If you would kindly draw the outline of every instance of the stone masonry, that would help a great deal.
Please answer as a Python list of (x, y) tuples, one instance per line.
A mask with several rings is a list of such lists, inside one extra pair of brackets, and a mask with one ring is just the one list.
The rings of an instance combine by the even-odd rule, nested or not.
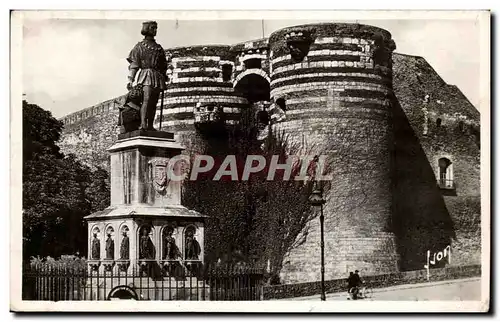
[[(388, 31), (375, 27), (356, 24), (332, 24), (298, 25), (276, 31), (270, 37), (229, 46), (196, 46), (166, 49), (170, 62), (170, 82), (165, 93), (162, 129), (173, 132), (189, 153), (204, 151), (205, 138), (196, 127), (196, 113), (213, 103), (223, 109), (225, 116), (224, 124), (229, 127), (239, 122), (243, 111), (256, 101), (284, 101), (286, 118), (273, 126), (275, 130), (284, 130), (309, 153), (327, 155), (332, 164), (334, 180), (325, 205), (325, 237), (326, 279), (341, 278), (356, 268), (366, 275), (424, 268), (427, 251), (436, 252), (451, 244), (453, 254), (451, 265), (476, 264), (480, 263), (480, 178), (479, 113), (456, 86), (446, 84), (423, 58), (394, 53), (395, 46)], [(111, 101), (63, 117), (65, 128), (61, 145), (64, 152), (74, 153), (88, 163), (110, 169), (105, 150), (114, 143), (118, 111)], [(306, 242), (291, 251), (284, 260), (280, 279), (285, 283), (315, 281), (320, 277), (319, 240), (319, 220), (310, 222)], [(446, 159), (449, 165), (444, 171), (439, 162)]]

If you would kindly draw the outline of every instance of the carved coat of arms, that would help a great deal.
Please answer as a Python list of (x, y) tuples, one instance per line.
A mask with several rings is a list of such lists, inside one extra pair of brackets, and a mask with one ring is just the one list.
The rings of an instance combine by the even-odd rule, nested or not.
[(170, 181), (168, 174), (168, 159), (163, 159), (159, 160), (153, 160), (149, 162), (150, 170), (150, 175), (151, 181), (155, 190), (159, 193), (164, 193)]

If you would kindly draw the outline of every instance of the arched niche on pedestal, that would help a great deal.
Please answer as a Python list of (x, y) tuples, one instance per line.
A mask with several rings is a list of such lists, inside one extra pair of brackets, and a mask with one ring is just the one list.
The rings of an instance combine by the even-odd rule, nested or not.
[(118, 243), (120, 248), (119, 255), (119, 259), (128, 260), (130, 259), (130, 230), (127, 224), (122, 224), (119, 229)]
[[(155, 244), (155, 230), (154, 226), (148, 223), (144, 223), (139, 226), (136, 233), (137, 241), (137, 251), (136, 255), (139, 260), (155, 260), (158, 255), (158, 245)], [(148, 236), (149, 240), (145, 238)], [(146, 246), (149, 249), (145, 249)]]
[(115, 259), (115, 255), (116, 241), (115, 231), (114, 227), (110, 224), (109, 223), (106, 227), (105, 232), (105, 237), (104, 241), (105, 249), (105, 255), (104, 259), (111, 260)]
[(193, 224), (189, 224), (184, 227), (182, 233), (182, 251), (183, 260), (190, 261), (201, 261), (203, 256), (203, 246), (200, 242), (200, 229), (197, 225)]
[(89, 259), (97, 260), (101, 259), (101, 254), (102, 234), (101, 230), (96, 223), (95, 225), (93, 225), (90, 231), (91, 232), (89, 238)]
[[(180, 254), (182, 258), (181, 244), (181, 240), (177, 223), (173, 222), (171, 223), (167, 223), (161, 227), (160, 240), (160, 248), (159, 246), (160, 254), (160, 260), (175, 260), (182, 259), (176, 254)], [(167, 254), (168, 240), (169, 236), (173, 239), (176, 249), (174, 250), (170, 247), (170, 254)]]

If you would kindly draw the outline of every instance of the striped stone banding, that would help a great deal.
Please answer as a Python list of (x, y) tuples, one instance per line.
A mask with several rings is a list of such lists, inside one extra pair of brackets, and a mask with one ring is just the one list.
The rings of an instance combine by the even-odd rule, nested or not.
[(360, 118), (364, 119), (367, 117), (369, 118), (386, 119), (388, 115), (387, 111), (383, 111), (375, 109), (368, 109), (364, 108), (356, 109), (346, 109), (341, 110), (329, 111), (304, 111), (300, 111), (301, 113), (294, 114), (288, 115), (288, 113), (285, 121), (304, 120), (309, 120), (313, 118), (323, 117), (324, 118)]
[(358, 38), (344, 37), (319, 37), (315, 40), (315, 44), (342, 44), (340, 43), (347, 44), (360, 44), (364, 45), (369, 44), (373, 44), (375, 40), (369, 39)]
[[(346, 56), (371, 56), (367, 54), (369, 48), (364, 47), (359, 50), (332, 49), (328, 49), (314, 50), (309, 51), (306, 59), (316, 56), (341, 56), (339, 57)], [(270, 64), (275, 68), (287, 62), (290, 64), (293, 64), (293, 60), (291, 58), (290, 53), (276, 58), (272, 60), (270, 60)], [(328, 59), (331, 60), (333, 59)]]
[[(315, 55), (307, 56), (307, 62), (302, 63), (304, 67), (309, 67), (306, 65), (310, 62), (325, 61), (350, 62), (361, 62), (361, 56), (357, 55), (326, 55), (320, 54), (322, 55)], [(284, 60), (273, 64), (273, 70), (274, 70), (280, 67), (286, 66), (291, 64), (295, 64), (295, 62), (291, 60)]]
[(191, 82), (187, 85), (186, 86), (185, 82), (180, 82), (172, 83), (167, 85), (167, 91), (174, 90), (178, 90), (188, 88), (210, 87), (223, 88), (231, 88), (232, 90), (232, 83), (228, 82), (217, 82), (212, 79), (209, 81), (199, 81)]
[(324, 50), (340, 51), (357, 52), (361, 52), (365, 51), (366, 47), (365, 45), (351, 44), (335, 43), (331, 44), (319, 43), (315, 43), (310, 46), (310, 51), (314, 52)]
[(239, 53), (244, 52), (251, 50), (268, 50), (269, 43), (268, 42), (268, 38), (262, 38), (262, 39), (244, 42), (235, 44), (231, 47), (230, 51)]
[(291, 59), (291, 55), (290, 54), (286, 54), (286, 55), (279, 56), (275, 58), (270, 59), (270, 64), (273, 65), (284, 60), (289, 60)]
[[(187, 102), (181, 102), (165, 104), (164, 102), (164, 110), (169, 109), (184, 107), (192, 108), (196, 106), (197, 101), (191, 101)], [(217, 104), (222, 105), (225, 107), (229, 107), (241, 109), (244, 108), (248, 108), (248, 104), (247, 102), (243, 103), (227, 102), (220, 102), (212, 99), (212, 100), (205, 102), (208, 103), (213, 103)]]
[(290, 87), (295, 87), (299, 88), (311, 84), (320, 83), (324, 83), (328, 84), (328, 88), (349, 89), (363, 89), (370, 90), (385, 91), (389, 89), (388, 87), (380, 84), (371, 83), (363, 81), (352, 81), (338, 80), (340, 81), (332, 80), (325, 80), (329, 78), (323, 78), (319, 76), (314, 79), (310, 79), (309, 81), (301, 82), (296, 81), (291, 84), (287, 85), (278, 86), (270, 87), (274, 90), (287, 89)]
[(340, 113), (332, 113), (329, 117), (315, 118), (309, 118), (305, 119), (302, 117), (295, 119), (285, 119), (285, 121), (276, 124), (276, 127), (281, 130), (291, 130), (290, 135), (294, 132), (305, 133), (310, 133), (309, 126), (313, 126), (318, 128), (331, 129), (333, 124), (332, 123), (332, 119), (349, 119), (372, 120), (378, 122), (382, 121), (387, 123), (389, 116), (386, 114), (364, 113), (360, 114), (354, 114), (351, 112), (344, 112)]
[[(370, 105), (363, 105), (350, 103), (351, 105), (347, 106), (344, 104), (338, 106), (330, 107), (322, 106), (324, 107), (317, 107), (301, 109), (292, 110), (286, 112), (286, 119), (289, 119), (290, 116), (303, 115), (309, 115), (309, 117), (319, 117), (319, 116), (330, 117), (331, 113), (340, 112), (345, 112), (354, 111), (364, 113), (371, 113), (373, 112), (386, 115), (388, 111), (387, 107), (376, 104)], [(307, 116), (303, 119), (309, 118)]]
[[(164, 114), (163, 117), (163, 121), (183, 120), (187, 120), (194, 119), (194, 113), (192, 112), (182, 112), (180, 113)], [(225, 116), (226, 120), (238, 120), (242, 117), (240, 113), (226, 113)]]
[(183, 78), (202, 77), (214, 78), (218, 78), (221, 74), (220, 68), (216, 70), (218, 71), (206, 71), (200, 70), (196, 71), (184, 72), (179, 72), (175, 74), (178, 79)]
[(247, 103), (247, 99), (240, 97), (229, 96), (203, 95), (196, 96), (188, 95), (190, 96), (171, 97), (165, 97), (164, 104), (188, 103), (199, 103), (197, 102), (206, 103), (218, 102), (223, 103), (238, 103), (243, 104)]
[(343, 84), (341, 83), (350, 84), (355, 83), (355, 85), (372, 84), (386, 85), (390, 85), (390, 80), (386, 79), (380, 79), (368, 77), (344, 76), (334, 75), (327, 73), (322, 74), (310, 74), (298, 75), (280, 79), (274, 80), (271, 83), (271, 88), (277, 88), (277, 87), (311, 82), (318, 81), (327, 82), (331, 82), (335, 84)]
[[(182, 129), (188, 130), (192, 130), (193, 129), (192, 125), (194, 125), (194, 118), (190, 119), (182, 120), (177, 120), (163, 121), (162, 124), (162, 128), (164, 128), (171, 127), (177, 131), (182, 131)], [(227, 120), (226, 123), (229, 124), (238, 124), (240, 120)], [(187, 126), (190, 125), (192, 126)]]
[(231, 87), (208, 86), (192, 87), (184, 87), (170, 88), (166, 90), (165, 95), (172, 95), (175, 93), (183, 93), (188, 96), (190, 92), (202, 91), (203, 92), (222, 92), (219, 94), (231, 93), (235, 92), (230, 83)]
[(324, 49), (320, 50), (310, 51), (307, 56), (309, 57), (314, 56), (335, 56), (333, 55), (342, 56), (367, 56), (366, 54), (361, 51), (341, 50), (337, 50)]
[[(357, 106), (361, 107), (365, 104), (369, 105), (370, 104), (374, 106), (376, 105), (381, 108), (386, 109), (390, 104), (389, 100), (384, 100), (376, 99), (368, 101), (366, 99), (358, 97), (344, 97), (339, 95), (338, 97), (334, 97), (337, 102), (343, 106), (352, 103)], [(310, 103), (324, 103), (328, 102), (332, 99), (326, 96), (318, 97), (307, 97), (287, 99), (286, 101), (287, 109), (287, 113), (294, 113), (295, 108), (291, 108), (295, 105), (306, 105)]]
[(172, 80), (172, 84), (179, 83), (187, 83), (206, 82), (211, 82), (212, 84), (217, 83), (217, 84), (222, 83), (224, 83), (222, 79), (222, 77), (212, 78), (214, 77), (184, 77), (182, 78), (173, 78)]
[(227, 60), (222, 60), (219, 62), (219, 66), (226, 65), (232, 65), (234, 68), (235, 62)]
[(340, 93), (340, 96), (355, 97), (359, 97), (371, 99), (385, 99), (389, 93), (389, 91), (383, 92), (370, 90), (362, 89), (346, 89), (345, 91)]
[(178, 62), (172, 66), (176, 69), (183, 69), (181, 70), (192, 68), (200, 68), (205, 67), (203, 68), (218, 67), (220, 64), (220, 62), (215, 60), (204, 61), (202, 60), (195, 60), (193, 61), (184, 61)]
[[(363, 55), (367, 55), (370, 50), (370, 45), (359, 46), (361, 45), (343, 44), (345, 45), (312, 45), (309, 52), (308, 52), (307, 56), (330, 55), (340, 55), (338, 56), (347, 55), (358, 56)], [(270, 60), (271, 65), (275, 65), (283, 62), (284, 61), (292, 61), (290, 54), (280, 56), (276, 57)]]
[(286, 120), (292, 115), (302, 115), (305, 113), (313, 113), (310, 115), (314, 116), (314, 113), (321, 113), (326, 117), (330, 117), (330, 113), (342, 111), (354, 111), (363, 113), (365, 112), (367, 113), (376, 112), (380, 114), (388, 115), (390, 113), (389, 104), (381, 104), (373, 100), (369, 100), (371, 101), (361, 103), (357, 102), (339, 101), (334, 102), (332, 106), (329, 106), (327, 102), (316, 103), (312, 104), (310, 103), (306, 105), (302, 104), (293, 104), (291, 109), (286, 111)]
[(253, 59), (257, 59), (266, 60), (267, 59), (267, 55), (261, 54), (246, 54), (244, 55), (239, 57), (239, 61), (242, 62), (246, 61), (247, 60)]
[(192, 67), (174, 70), (173, 74), (175, 75), (180, 73), (197, 72), (212, 72), (216, 71), (217, 72), (222, 70), (217, 66), (218, 67)]
[(165, 99), (170, 98), (177, 97), (181, 97), (204, 96), (212, 95), (216, 96), (219, 95), (223, 95), (226, 97), (234, 97), (232, 96), (240, 97), (240, 94), (234, 91), (223, 91), (213, 90), (215, 91), (209, 90), (203, 90), (199, 88), (190, 91), (184, 92), (169, 92), (165, 97)]
[[(332, 87), (335, 85), (331, 82), (313, 82), (309, 83), (305, 83), (301, 84), (291, 85), (275, 88), (271, 90), (271, 97), (278, 97), (281, 95), (289, 93), (293, 93), (301, 91), (308, 92), (312, 90), (321, 89), (327, 89)], [(361, 90), (365, 89), (376, 90), (381, 94), (387, 94), (391, 91), (386, 87), (375, 84), (363, 84), (363, 86), (356, 86), (346, 85), (341, 87), (342, 89), (349, 90)]]
[(221, 57), (217, 56), (196, 56), (195, 58), (191, 57), (175, 57), (171, 60), (173, 64), (175, 64), (179, 62), (198, 61), (220, 61), (221, 59)]
[(385, 78), (389, 80), (391, 79), (390, 75), (385, 75), (381, 74), (373, 69), (368, 69), (352, 67), (338, 67), (338, 63), (334, 68), (335, 63), (339, 62), (317, 62), (309, 64), (310, 67), (306, 67), (298, 66), (293, 65), (286, 68), (282, 68), (280, 72), (275, 71), (270, 79), (275, 80), (292, 76), (304, 74), (332, 74), (332, 76), (348, 76), (367, 77), (379, 79), (383, 79)]
[[(164, 115), (181, 113), (192, 112), (194, 111), (195, 105), (192, 105), (184, 107), (164, 108), (163, 113)], [(223, 109), (224, 113), (230, 114), (233, 113), (240, 113), (241, 109), (242, 108), (228, 107), (224, 106)], [(158, 109), (157, 111), (157, 115), (160, 115), (160, 111)]]

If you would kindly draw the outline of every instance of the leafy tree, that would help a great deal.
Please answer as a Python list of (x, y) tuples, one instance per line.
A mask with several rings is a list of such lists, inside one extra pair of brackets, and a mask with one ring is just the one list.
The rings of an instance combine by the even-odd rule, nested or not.
[(86, 252), (86, 223), (82, 218), (94, 211), (104, 209), (109, 203), (109, 191), (106, 172), (100, 168), (94, 171), (84, 165), (73, 155), (64, 156), (60, 151), (57, 142), (60, 138), (63, 126), (61, 122), (52, 117), (51, 113), (34, 104), (23, 101), (23, 254), (24, 258), (31, 256), (57, 256), (64, 254), (79, 252), (82, 254)]

